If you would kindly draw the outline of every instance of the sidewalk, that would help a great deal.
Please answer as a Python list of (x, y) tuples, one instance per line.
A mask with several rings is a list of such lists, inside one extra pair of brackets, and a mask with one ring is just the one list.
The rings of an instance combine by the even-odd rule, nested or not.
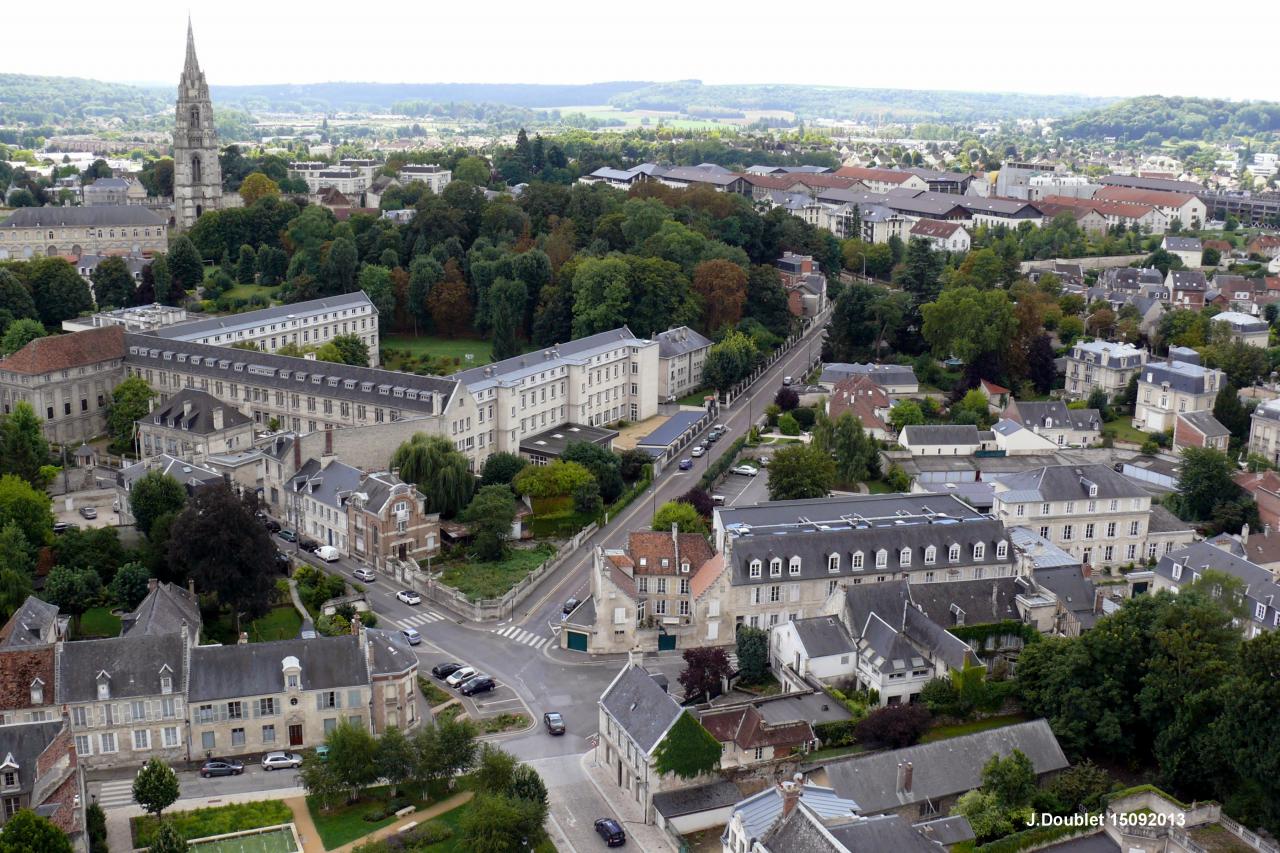
[(676, 853), (676, 849), (668, 834), (656, 826), (645, 822), (642, 805), (624, 794), (611, 780), (604, 765), (596, 760), (597, 748), (583, 754), (581, 762), (584, 773), (601, 797), (616, 814), (628, 837), (628, 845), (634, 844), (647, 853), (654, 851), (665, 851)]
[[(168, 813), (247, 802), (280, 799), (301, 798), (306, 794), (301, 788), (293, 787), (272, 790), (231, 793), (214, 797), (180, 799), (166, 809)], [(120, 853), (133, 850), (130, 818), (146, 814), (140, 806), (134, 804), (105, 810), (108, 835), (108, 845), (111, 850)]]

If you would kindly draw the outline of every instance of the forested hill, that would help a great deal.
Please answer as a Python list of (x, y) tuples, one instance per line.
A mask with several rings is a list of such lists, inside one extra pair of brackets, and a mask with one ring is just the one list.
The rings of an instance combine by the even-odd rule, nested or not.
[(568, 106), (605, 104), (617, 94), (649, 85), (643, 82), (610, 82), (576, 85), (438, 83), (424, 84), (409, 83), (393, 84), (351, 82), (330, 82), (311, 84), (272, 84), (237, 86), (210, 85), (214, 100), (255, 111), (285, 112), (388, 111), (395, 105), (417, 102), (438, 103), (485, 103), (527, 108), (551, 108)]
[(1213, 140), (1245, 135), (1280, 132), (1280, 102), (1235, 102), (1227, 100), (1157, 96), (1145, 96), (1126, 99), (1099, 109), (1091, 110), (1058, 125), (1057, 130), (1067, 139), (1100, 140), (1106, 137), (1157, 144), (1166, 140)]
[(72, 125), (87, 119), (116, 119), (123, 123), (135, 122), (149, 115), (172, 110), (176, 89), (166, 90), (71, 77), (55, 77), (0, 73), (0, 125)]

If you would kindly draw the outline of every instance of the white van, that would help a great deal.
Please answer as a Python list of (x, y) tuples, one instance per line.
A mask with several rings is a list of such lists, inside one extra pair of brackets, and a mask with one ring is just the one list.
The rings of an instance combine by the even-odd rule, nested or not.
[(334, 546), (326, 545), (317, 549), (315, 553), (318, 558), (326, 562), (336, 562), (340, 557), (338, 550)]

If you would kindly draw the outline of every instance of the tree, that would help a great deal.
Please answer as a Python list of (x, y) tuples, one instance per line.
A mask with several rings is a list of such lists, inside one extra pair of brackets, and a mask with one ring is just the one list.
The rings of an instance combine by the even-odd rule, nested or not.
[(454, 337), (466, 328), (471, 318), (472, 308), (465, 283), (452, 281), (446, 279), (432, 287), (427, 298), (428, 310), (436, 329), (448, 337)]
[[(363, 367), (369, 366), (369, 346), (357, 335), (351, 334), (337, 336), (323, 346), (317, 351), (316, 356), (318, 360), (333, 361), (339, 363)], [(324, 353), (325, 350), (331, 348), (332, 352)], [(332, 357), (325, 358), (326, 354)]]
[(1247, 443), (1251, 419), (1250, 415), (1241, 404), (1239, 398), (1239, 389), (1228, 382), (1221, 390), (1216, 397), (1212, 416), (1231, 432), (1231, 436), (1235, 443), (1242, 444)]
[(939, 277), (944, 265), (941, 253), (934, 252), (929, 242), (925, 240), (912, 238), (906, 248), (902, 269), (895, 274), (895, 280), (912, 298), (913, 305), (917, 307), (936, 300), (940, 291)]
[(378, 743), (364, 726), (343, 720), (327, 735), (326, 744), (329, 748), (327, 760), (335, 777), (350, 790), (350, 800), (358, 800), (363, 789), (377, 780), (380, 768), (377, 762), (378, 752)]
[(72, 265), (61, 257), (47, 257), (30, 260), (28, 281), (41, 322), (47, 327), (59, 327), (63, 321), (73, 318), (92, 309), (93, 303), (89, 286), (80, 276)]
[(562, 461), (580, 464), (590, 472), (598, 484), (602, 499), (609, 504), (615, 501), (623, 490), (624, 486), (621, 474), (619, 457), (612, 450), (587, 441), (570, 441), (561, 455)]
[(90, 276), (99, 309), (112, 309), (126, 307), (135, 304), (135, 282), (124, 259), (115, 255), (101, 260)]
[(468, 719), (445, 719), (436, 719), (434, 725), (421, 727), (413, 736), (416, 757), (414, 780), (423, 790), (434, 781), (453, 778), (456, 774), (470, 770), (475, 765), (479, 749), (474, 726)]
[(789, 444), (775, 453), (769, 466), (768, 487), (771, 500), (785, 500), (826, 497), (835, 485), (836, 466), (830, 455), (808, 444)]
[(1047, 334), (1039, 334), (1032, 338), (1027, 354), (1027, 377), (1039, 394), (1046, 394), (1052, 389), (1056, 376), (1055, 355), (1051, 340)]
[(134, 518), (137, 529), (149, 536), (156, 520), (164, 515), (179, 512), (188, 500), (186, 490), (176, 480), (160, 471), (149, 471), (136, 481), (130, 491), (129, 499), (130, 511)]
[(595, 481), (590, 472), (583, 466), (575, 462), (567, 462), (561, 459), (547, 465), (526, 467), (517, 474), (512, 483), (512, 487), (517, 494), (538, 498), (561, 497), (571, 495), (581, 485)]
[(3, 458), (0, 462), (0, 472), (14, 474), (36, 487), (43, 488), (48, 483), (45, 469), (49, 462), (49, 446), (35, 412), (30, 403), (20, 399), (16, 404), (12, 413), (4, 417), (0, 425), (0, 447), (3, 451)]
[(27, 543), (33, 548), (43, 546), (51, 539), (53, 520), (50, 497), (41, 489), (37, 489), (29, 482), (13, 474), (5, 474), (0, 479), (0, 526), (16, 525)]
[(37, 850), (41, 853), (72, 853), (73, 848), (67, 835), (47, 818), (37, 815), (33, 810), (23, 808), (19, 810), (8, 819), (0, 836), (0, 853), (32, 853)]
[(720, 694), (722, 681), (733, 674), (728, 658), (723, 648), (715, 647), (692, 647), (686, 649), (683, 654), (685, 666), (679, 677), (679, 681), (683, 688), (686, 700), (701, 696), (711, 697)]
[(475, 479), (470, 470), (467, 458), (457, 450), (449, 440), (441, 436), (431, 436), (424, 433), (415, 433), (410, 440), (401, 444), (391, 457), (391, 467), (397, 469), (401, 478), (416, 485), (425, 496), (427, 512), (439, 512), (444, 518), (452, 518), (462, 511), (470, 501), (475, 487)]
[(705, 385), (718, 390), (727, 390), (748, 376), (758, 363), (760, 355), (754, 342), (749, 336), (737, 331), (731, 331), (718, 342), (710, 347), (704, 360), (703, 379)]
[(1098, 410), (1104, 421), (1110, 418), (1110, 401), (1105, 391), (1100, 388), (1095, 388), (1090, 394), (1086, 403), (1086, 408)]
[(701, 488), (695, 487), (677, 498), (680, 502), (692, 505), (702, 518), (709, 519), (714, 511), (714, 505), (711, 495)]
[(571, 494), (574, 511), (584, 516), (599, 516), (604, 509), (604, 501), (598, 483), (592, 479), (576, 486)]
[(377, 777), (386, 780), (391, 786), (391, 798), (396, 798), (400, 785), (412, 778), (415, 760), (415, 753), (412, 741), (408, 739), (401, 729), (395, 726), (389, 726), (377, 740), (375, 759)]
[(254, 284), (257, 266), (257, 257), (252, 245), (242, 244), (239, 251), (236, 278), (238, 282), (245, 284)]
[(484, 794), (474, 798), (462, 821), (462, 834), (465, 849), (479, 853), (518, 853), (536, 848), (545, 838), (546, 806), (518, 797), (500, 794)]
[(420, 255), (412, 259), (409, 268), (409, 278), (408, 306), (414, 321), (414, 333), (418, 333), (418, 323), (426, 326), (431, 322), (432, 316), (427, 300), (433, 287), (444, 278), (444, 270), (436, 260), (426, 255)]
[(39, 315), (31, 291), (28, 286), (21, 281), (7, 269), (0, 269), (0, 314), (7, 311), (9, 316), (14, 319), (38, 319)]
[(254, 172), (245, 177), (239, 188), (239, 193), (246, 207), (251, 206), (260, 199), (270, 197), (278, 197), (280, 193), (280, 186), (273, 180), (261, 172)]
[(492, 331), (493, 348), (492, 355), (495, 362), (521, 354), (522, 348), (520, 343), (525, 305), (527, 301), (527, 295), (524, 283), (500, 277), (490, 289), (490, 324)]
[(1000, 807), (1008, 811), (1022, 809), (1029, 806), (1037, 789), (1036, 772), (1029, 758), (1020, 749), (1015, 749), (1007, 756), (993, 755), (984, 766), (982, 773), (982, 789), (994, 794)]
[(799, 406), (799, 395), (795, 389), (788, 387), (781, 387), (775, 395), (774, 403), (782, 412), (789, 412), (795, 409)]
[(889, 415), (889, 422), (896, 432), (900, 433), (908, 425), (924, 424), (924, 415), (918, 404), (910, 400), (898, 400), (890, 410)]
[(162, 821), (152, 840), (148, 853), (188, 853), (189, 847), (187, 842), (171, 821)]
[(869, 747), (877, 746), (892, 749), (902, 748), (916, 743), (927, 729), (930, 721), (930, 713), (927, 709), (917, 704), (907, 704), (882, 707), (872, 711), (855, 726), (855, 735), (858, 741)]
[(716, 770), (719, 766), (722, 749), (721, 745), (711, 733), (688, 711), (682, 711), (666, 735), (655, 748), (655, 767), (659, 773), (671, 773), (682, 779), (693, 779)]
[(1105, 796), (1116, 786), (1110, 775), (1091, 761), (1086, 759), (1073, 765), (1055, 776), (1047, 787), (1066, 812), (1089, 811), (1096, 811), (1102, 807)]
[(1209, 247), (1202, 250), (1202, 256), (1201, 265), (1205, 267), (1216, 267), (1221, 261), (1221, 251), (1215, 248)]
[(741, 684), (756, 685), (765, 684), (769, 676), (769, 664), (768, 633), (761, 629), (748, 626), (738, 626), (736, 638), (736, 649), (739, 668), (739, 680)]
[(135, 802), (159, 821), (163, 810), (171, 805), (178, 799), (180, 792), (179, 780), (175, 771), (159, 758), (151, 758), (138, 772), (132, 784), (132, 795)]
[(952, 814), (965, 816), (978, 840), (983, 842), (1010, 835), (1014, 830), (1014, 823), (1006, 810), (1002, 809), (996, 797), (993, 793), (980, 789), (974, 789), (967, 792), (960, 797), (953, 808)]
[(692, 277), (692, 289), (703, 301), (702, 325), (703, 331), (712, 332), (728, 326), (736, 326), (741, 317), (747, 294), (748, 274), (742, 267), (729, 260), (707, 260), (694, 267)]
[(922, 335), (940, 359), (955, 355), (969, 364), (987, 356), (1004, 353), (1009, 342), (1013, 338), (1016, 326), (1013, 309), (1006, 292), (1002, 290), (981, 291), (971, 287), (962, 287), (942, 292), (937, 301), (922, 306), (921, 311), (924, 321)]
[(379, 327), (385, 334), (394, 316), (395, 302), (390, 269), (384, 266), (365, 264), (360, 270), (358, 278), (358, 288), (366, 293), (379, 312)]
[(129, 610), (133, 610), (146, 597), (151, 576), (147, 568), (139, 562), (128, 562), (119, 567), (107, 588), (108, 593), (112, 600)]
[[(108, 831), (107, 830), (105, 813), (100, 805), (94, 802), (86, 809), (86, 832), (89, 843), (89, 853), (109, 853), (107, 842)], [(151, 849), (155, 850), (154, 844)]]
[(486, 186), (489, 182), (491, 173), (489, 165), (483, 158), (476, 156), (468, 156), (460, 159), (453, 169), (453, 176), (455, 180), (465, 181), (480, 187)]
[(194, 580), (200, 590), (215, 593), (220, 604), (231, 608), (236, 632), (240, 633), (241, 617), (257, 618), (267, 611), (273, 589), (274, 561), (275, 548), (266, 529), (254, 517), (258, 508), (256, 496), (251, 493), (240, 499), (225, 482), (202, 487), (194, 494), (174, 521), (168, 549), (168, 562), (173, 571)]
[(310, 753), (305, 755), (298, 773), (298, 779), (305, 791), (319, 803), (321, 812), (328, 812), (347, 789), (345, 782), (340, 779), (329, 762)]
[(619, 462), (619, 469), (624, 481), (628, 483), (633, 483), (645, 476), (645, 470), (652, 465), (652, 458), (645, 452), (636, 448), (630, 448), (622, 451), (618, 454)]
[(527, 460), (510, 452), (502, 451), (491, 455), (487, 457), (481, 471), (481, 486), (502, 485), (510, 486), (517, 474), (529, 464)]
[(831, 455), (835, 463), (837, 484), (848, 485), (878, 477), (880, 473), (879, 450), (877, 444), (863, 429), (860, 421), (850, 411), (844, 411), (834, 422), (821, 414), (813, 428), (813, 446)]
[(31, 341), (46, 336), (47, 332), (43, 324), (35, 320), (23, 318), (14, 321), (7, 326), (0, 341), (0, 349), (6, 355), (10, 355), (18, 351)]
[[(180, 304), (184, 297), (185, 292), (194, 290), (204, 282), (204, 264), (199, 252), (188, 236), (181, 235), (172, 241), (170, 251), (166, 257), (167, 267), (170, 278), (169, 289), (171, 304)], [(157, 279), (157, 293), (161, 290)]]
[(795, 319), (790, 311), (787, 294), (782, 284), (778, 269), (771, 265), (756, 264), (752, 266), (748, 273), (748, 277), (744, 310), (746, 316), (757, 320), (775, 335), (784, 336), (790, 331)]
[(707, 531), (706, 524), (703, 518), (693, 506), (688, 503), (677, 501), (669, 501), (661, 505), (653, 518), (652, 530), (662, 532), (669, 532), (674, 524), (680, 533), (699, 533), (705, 535)]
[(481, 486), (462, 515), (462, 520), (469, 524), (477, 554), (482, 560), (497, 561), (506, 555), (506, 541), (510, 536), (516, 509), (513, 493), (507, 485)]
[(67, 531), (56, 539), (53, 550), (55, 562), (59, 565), (73, 569), (89, 569), (97, 572), (103, 584), (109, 583), (113, 578), (119, 566), (125, 562), (125, 551), (119, 540), (118, 531), (113, 527), (75, 529)]
[(1227, 455), (1213, 448), (1188, 447), (1183, 449), (1181, 455), (1181, 469), (1178, 484), (1177, 505), (1190, 520), (1207, 520), (1211, 516), (1215, 506), (1225, 498), (1233, 497), (1237, 491), (1232, 479), (1233, 469), (1231, 461)]
[(122, 381), (112, 392), (112, 402), (108, 405), (107, 418), (107, 427), (111, 440), (111, 448), (116, 454), (134, 451), (136, 435), (136, 421), (146, 416), (150, 409), (150, 400), (157, 394), (141, 376), (130, 376)]
[(481, 745), (475, 769), (472, 775), (475, 787), (478, 792), (493, 794), (505, 793), (509, 789), (518, 765), (517, 759), (510, 753), (491, 743), (485, 743)]

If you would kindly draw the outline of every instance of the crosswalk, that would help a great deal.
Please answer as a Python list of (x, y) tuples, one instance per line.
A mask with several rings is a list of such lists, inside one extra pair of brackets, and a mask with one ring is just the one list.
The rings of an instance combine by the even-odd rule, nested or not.
[(402, 627), (419, 627), (434, 622), (445, 620), (446, 617), (429, 610), (424, 610), (415, 615), (398, 619), (395, 621)]
[(552, 641), (551, 637), (536, 635), (513, 625), (503, 629), (492, 629), (491, 632), (536, 649), (544, 648)]
[(99, 791), (97, 801), (104, 809), (122, 807), (133, 803), (132, 789), (133, 779), (124, 780), (114, 780), (103, 782)]

